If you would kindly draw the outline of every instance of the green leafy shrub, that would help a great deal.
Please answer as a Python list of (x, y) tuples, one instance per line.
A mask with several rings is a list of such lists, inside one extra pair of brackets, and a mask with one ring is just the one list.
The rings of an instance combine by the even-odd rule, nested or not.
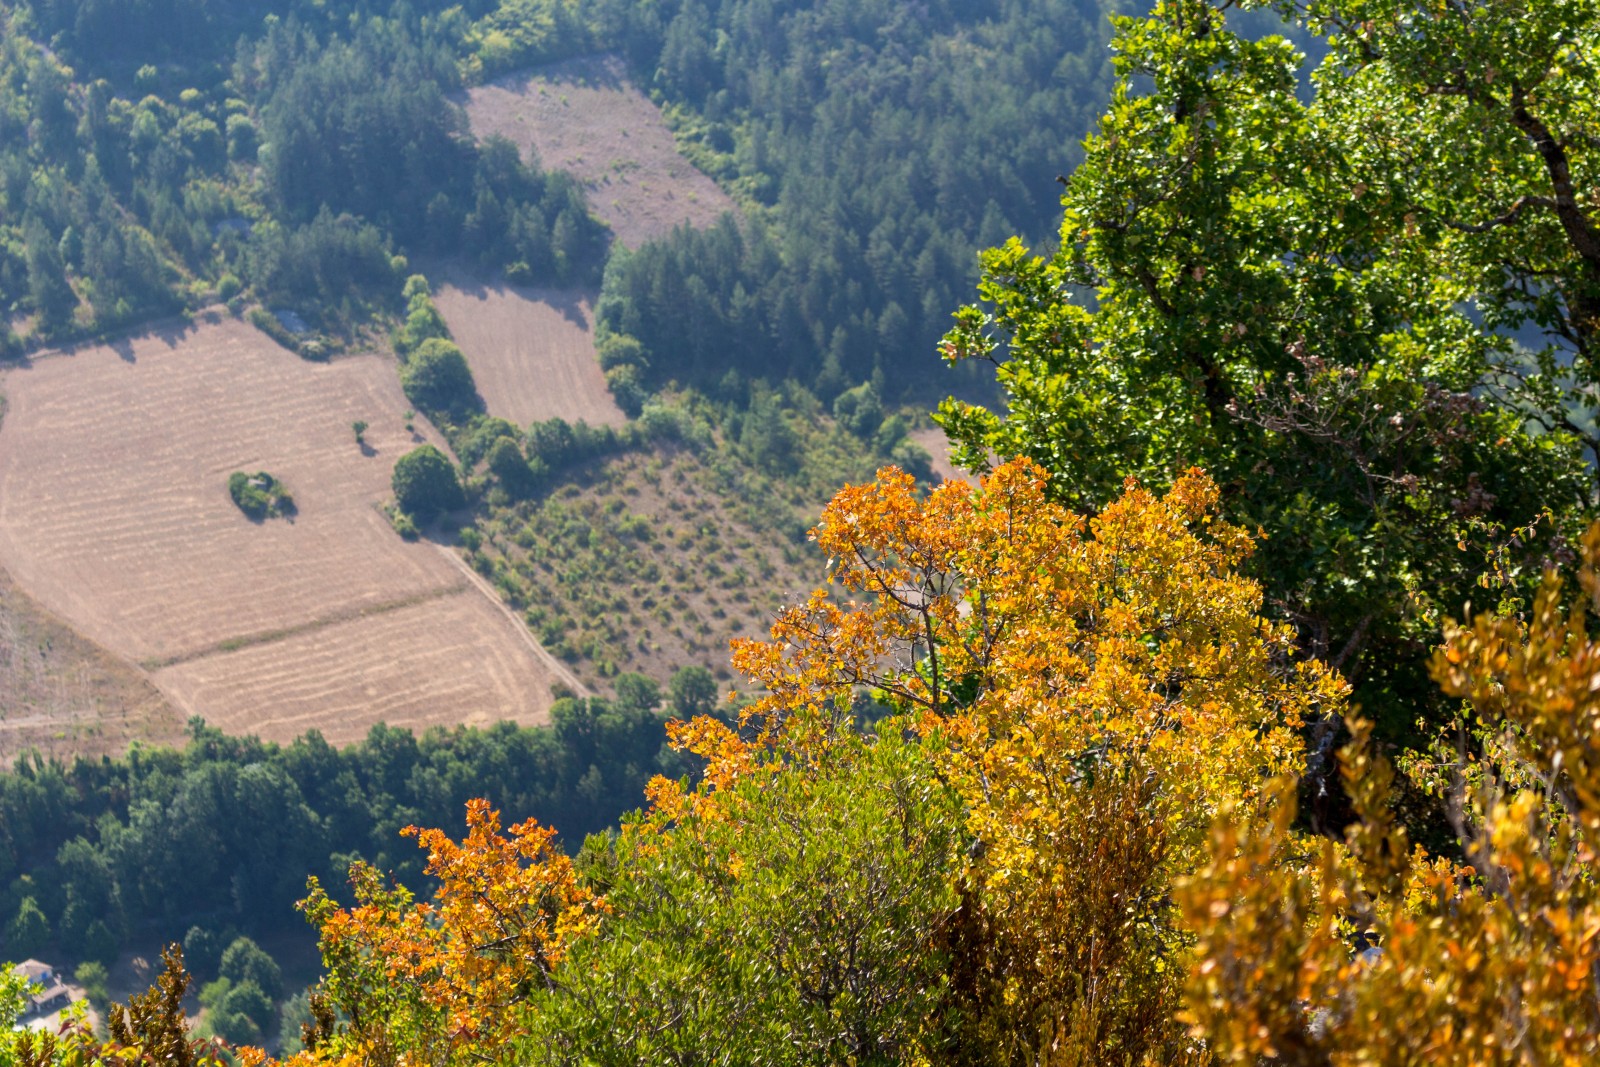
[(104, 1012), (110, 1002), (107, 967), (102, 963), (97, 961), (88, 961), (79, 965), (74, 972), (75, 981), (83, 987), (86, 997), (98, 1011)]
[(617, 404), (631, 419), (639, 416), (649, 395), (644, 385), (642, 375), (638, 367), (627, 364), (612, 367), (604, 372), (607, 385)]
[(483, 405), (464, 355), (454, 343), (442, 337), (430, 337), (420, 343), (402, 372), (402, 386), (408, 399), (417, 409), (433, 415), (443, 415), (455, 420), (482, 410)]
[(9, 952), (19, 958), (33, 957), (42, 953), (50, 938), (50, 928), (48, 920), (34, 897), (28, 896), (22, 899), (15, 915), (5, 929), (6, 942)]
[(279, 995), (283, 989), (281, 971), (275, 960), (253, 940), (247, 937), (238, 937), (229, 946), (221, 957), (219, 973), (237, 987), (252, 983), (270, 999)]
[(833, 404), (833, 413), (839, 424), (856, 436), (865, 439), (871, 438), (878, 431), (884, 420), (884, 410), (877, 392), (871, 383), (867, 382), (845, 391), (836, 398)]
[(274, 517), (288, 517), (296, 513), (296, 507), (292, 497), (281, 481), (264, 471), (258, 471), (253, 474), (237, 471), (230, 475), (228, 485), (229, 493), (235, 504), (251, 519), (258, 522)]
[(392, 486), (400, 511), (415, 520), (427, 521), (441, 513), (462, 507), (464, 499), (455, 468), (444, 454), (431, 444), (424, 444), (401, 457), (396, 463), (392, 478)]
[(538, 490), (538, 483), (534, 473), (516, 440), (510, 437), (500, 437), (489, 450), (487, 457), (488, 468), (508, 495), (514, 499), (525, 499)]

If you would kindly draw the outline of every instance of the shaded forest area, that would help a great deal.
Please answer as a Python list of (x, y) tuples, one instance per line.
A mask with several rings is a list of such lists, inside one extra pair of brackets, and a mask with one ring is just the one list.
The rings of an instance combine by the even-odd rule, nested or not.
[[(574, 846), (639, 805), (647, 776), (687, 774), (697, 762), (665, 747), (663, 689), (638, 675), (617, 678), (617, 699), (566, 698), (555, 703), (550, 727), (524, 728), (508, 722), (485, 729), (432, 730), (420, 737), (380, 725), (362, 743), (338, 750), (313, 733), (286, 747), (226, 735), (195, 720), (183, 751), (134, 748), (124, 758), (65, 762), (27, 756), (0, 778), (0, 958), (35, 956), (53, 943), (74, 960), (110, 961), (126, 941), (181, 940), (190, 926), (263, 934), (304, 929), (294, 910), (310, 873), (338, 886), (350, 861), (360, 856), (413, 882), (422, 877), (422, 855), (397, 834), (406, 825), (456, 821), (467, 799), (487, 795), (512, 816), (565, 826)], [(704, 668), (688, 668), (675, 677), (667, 707), (675, 715), (710, 711), (716, 687)], [(37, 911), (44, 926), (26, 920)]]
[(611, 262), (599, 315), (605, 330), (641, 342), (629, 351), (628, 389), (681, 383), (742, 398), (741, 379), (798, 380), (825, 400), (868, 380), (888, 399), (927, 392), (935, 344), (975, 273), (975, 250), (1015, 234), (1042, 241), (1054, 230), (1058, 175), (1078, 163), (1079, 141), (1110, 91), (1108, 4), (1097, 0), (991, 0), (926, 4), (784, 5), (769, 0), (648, 4), (519, 0), (458, 6), (279, 3), (260, 5), (103, 1), (91, 4), (35, 3), (8, 10), (0, 105), (5, 196), (0, 202), (0, 300), (8, 323), (5, 347), (104, 332), (217, 299), (291, 306), (318, 329), (345, 330), (373, 314), (392, 312), (388, 295), (404, 276), (395, 255), (460, 254), (521, 281), (594, 283), (606, 258), (606, 239), (571, 180), (521, 163), (507, 144), (473, 145), (445, 93), (494, 73), (570, 55), (615, 50), (666, 110), (686, 154), (741, 201), (740, 224), (674, 234)]

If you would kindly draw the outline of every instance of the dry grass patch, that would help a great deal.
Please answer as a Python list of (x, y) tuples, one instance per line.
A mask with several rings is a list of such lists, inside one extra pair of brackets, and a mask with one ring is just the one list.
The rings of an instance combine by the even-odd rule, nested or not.
[(548, 680), (532, 678), (527, 647), (504, 639), (509, 624), (498, 606), (464, 582), (457, 590), (389, 610), (300, 631), (268, 643), (249, 645), (158, 670), (155, 680), (181, 704), (205, 708), (208, 722), (231, 733), (252, 733), (285, 741), (316, 727), (334, 745), (360, 741), (376, 721), (420, 732), (440, 723), (482, 726), (504, 719), (533, 721), (547, 709)]
[(22, 752), (32, 748), (48, 755), (80, 754), (93, 756), (120, 753), (134, 739), (150, 743), (177, 743), (182, 739), (184, 721), (142, 672), (86, 640), (31, 600), (0, 570), (0, 766), (8, 766)]
[(597, 361), (593, 332), (593, 294), (577, 290), (514, 287), (504, 283), (484, 284), (459, 269), (438, 270), (434, 303), (466, 358), (489, 413), (523, 427), (532, 421), (560, 417), (570, 422), (585, 421), (593, 425), (620, 425), (627, 420), (613, 399)]
[[(431, 545), (403, 543), (380, 514), (394, 460), (432, 430), (410, 433), (393, 361), (374, 354), (324, 364), (306, 363), (242, 322), (212, 315), (199, 322), (35, 362), (4, 377), (9, 409), (0, 438), (0, 561), (30, 595), (107, 650), (148, 669), (179, 711), (284, 740), (311, 725), (348, 738), (386, 715), (385, 695), (419, 684), (421, 669), (454, 669), (466, 683), (446, 688), (414, 724), (455, 723), (518, 704), (524, 722), (542, 713), (549, 701), (547, 671), (504, 616), (467, 613), (468, 632), (433, 623), (430, 611), (403, 611), (463, 590), (461, 571)], [(269, 470), (294, 493), (295, 517), (253, 523), (232, 504), (227, 478), (235, 470)], [(381, 621), (382, 627), (411, 626), (382, 664), (356, 632)], [(499, 650), (460, 656), (454, 668), (419, 667), (405, 658), (432, 646)], [(490, 661), (522, 666), (493, 677), (474, 675), (475, 664)], [(367, 421), (366, 446), (355, 443), (351, 422)], [(364, 707), (350, 695), (370, 687), (378, 695)], [(265, 685), (270, 660), (279, 673)], [(354, 691), (342, 674), (362, 679)]]
[(473, 133), (480, 138), (499, 135), (513, 142), (527, 155), (531, 147), (544, 169), (569, 171), (584, 184), (595, 214), (612, 228), (618, 240), (632, 249), (685, 223), (704, 228), (735, 204), (711, 179), (681, 156), (659, 109), (628, 79), (623, 62), (615, 56), (583, 57), (508, 76), (467, 91), (462, 99)]
[(932, 458), (932, 469), (939, 481), (961, 481), (973, 485), (977, 485), (977, 479), (973, 476), (955, 465), (950, 456), (950, 445), (943, 430), (937, 427), (912, 430), (907, 435), (908, 440), (924, 449)]

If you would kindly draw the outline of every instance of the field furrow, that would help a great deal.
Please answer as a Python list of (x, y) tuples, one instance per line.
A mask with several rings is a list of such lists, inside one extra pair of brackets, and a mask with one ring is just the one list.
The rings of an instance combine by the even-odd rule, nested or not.
[(611, 396), (596, 357), (592, 316), (593, 295), (582, 291), (514, 287), (503, 283), (485, 284), (458, 269), (439, 270), (434, 302), (467, 360), (489, 413), (520, 425), (555, 417), (597, 425), (620, 425), (626, 418)]

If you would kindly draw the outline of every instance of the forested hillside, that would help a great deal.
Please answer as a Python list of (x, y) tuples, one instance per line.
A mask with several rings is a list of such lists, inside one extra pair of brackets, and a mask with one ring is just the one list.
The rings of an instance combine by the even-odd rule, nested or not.
[(676, 234), (612, 265), (600, 317), (609, 329), (644, 342), (639, 366), (648, 382), (720, 386), (727, 374), (802, 381), (826, 399), (869, 378), (895, 398), (931, 371), (929, 353), (972, 275), (974, 250), (1017, 233), (1041, 240), (1053, 230), (1057, 175), (1077, 163), (1077, 142), (1110, 90), (1105, 4), (1061, 0), (789, 7), (768, 2), (631, 4), (481, 3), (454, 8), (398, 7), (386, 15), (349, 5), (285, 3), (267, 5), (36, 4), (7, 12), (8, 192), (0, 220), (11, 236), (1, 291), (14, 328), (35, 341), (105, 330), (243, 291), (268, 304), (292, 305), (319, 328), (342, 329), (385, 307), (391, 254), (457, 254), (528, 279), (597, 279), (605, 243), (571, 181), (522, 166), (500, 145), (472, 146), (444, 93), (515, 64), (599, 51), (622, 52), (640, 81), (667, 105), (683, 150), (745, 205), (742, 228)]
[(873, 378), (893, 396), (924, 386), (930, 348), (947, 327), (950, 309), (970, 287), (973, 250), (1016, 234), (1046, 240), (1056, 227), (1057, 177), (1080, 160), (1078, 142), (1110, 92), (1108, 4), (1076, 0), (799, 5), (730, 0), (639, 8), (622, 44), (679, 110), (680, 134), (701, 166), (731, 185), (754, 207), (751, 231), (681, 232), (613, 266), (600, 314), (608, 326), (645, 342), (652, 375), (716, 386), (729, 369), (747, 377), (796, 377), (830, 400), (841, 388)]
[(351, 859), (360, 855), (412, 882), (423, 874), (419, 858), (395, 836), (405, 824), (449, 822), (472, 797), (489, 796), (509, 813), (567, 827), (574, 847), (589, 833), (603, 830), (641, 801), (640, 784), (649, 774), (686, 774), (695, 764), (664, 745), (662, 703), (675, 714), (704, 713), (712, 708), (716, 685), (703, 667), (682, 671), (667, 690), (635, 674), (617, 679), (617, 700), (569, 698), (558, 701), (549, 728), (436, 729), (420, 737), (379, 725), (363, 742), (338, 750), (314, 733), (285, 747), (222, 734), (195, 721), (182, 751), (135, 748), (122, 759), (57, 761), (28, 756), (0, 779), (0, 866), (3, 955), (25, 957), (56, 945), (73, 959), (111, 963), (125, 940), (181, 940), (188, 928), (241, 929), (258, 936), (300, 926), (293, 909), (311, 872), (337, 884)]
[[(421, 276), (406, 281), (395, 339), (406, 397), (437, 424), (461, 465), (424, 443), (396, 464), (394, 526), (413, 538), (441, 511), (473, 509), (459, 547), (544, 636), (613, 681), (614, 698), (559, 701), (549, 729), (374, 734), (342, 753), (311, 737), (281, 749), (195, 727), (189, 748), (65, 766), (25, 760), (0, 786), (11, 879), (7, 934), (91, 957), (124, 935), (182, 924), (180, 894), (193, 891), (206, 921), (192, 937), (212, 1033), (270, 1033), (272, 970), (233, 936), (294, 896), (319, 935), (324, 977), (280, 1017), (305, 1026), (274, 1052), (287, 1067), (516, 1064), (1540, 1065), (1600, 1062), (1600, 262), (1600, 11), (1593, 3), (1168, 0), (1114, 24), (1112, 72), (1094, 129), (1048, 210), (1021, 155), (990, 171), (986, 122), (1052, 161), (1062, 144), (1031, 107), (1065, 70), (1101, 71), (1088, 11), (1026, 4), (512, 3), (344, 22), (330, 8), (286, 13), (230, 53), (232, 87), (251, 85), (258, 173), (273, 175), (272, 137), (400, 128), (437, 87), (584, 50), (618, 49), (669, 109), (683, 143), (738, 196), (743, 216), (607, 257), (598, 352), (630, 423), (601, 429), (493, 419)], [(429, 224), (532, 201), (554, 237), (553, 179), (496, 147), (453, 142), (434, 198), (309, 144), (319, 178), (301, 190), (292, 166), (254, 188), (260, 227), (349, 234), (372, 258), (429, 246)], [(918, 466), (894, 399), (918, 388), (896, 342), (928, 328), (961, 241), (999, 241), (937, 350), (968, 375), (993, 375), (998, 403), (945, 400), (936, 416), (980, 481), (929, 486), (896, 465), (855, 473), (884, 452)], [(663, 694), (618, 648), (623, 639), (739, 609), (797, 557), (791, 517), (828, 479), (838, 487), (809, 530), (816, 590), (790, 598), (762, 640), (734, 639), (730, 664), (751, 699), (719, 712), (715, 672), (686, 666)], [(270, 1062), (267, 1051), (192, 1044), (181, 1004), (185, 966), (175, 946), (152, 992), (110, 1012), (108, 1035), (69, 1021), (58, 1037), (0, 1036), (0, 1055), (43, 1064)], [(314, 112), (359, 55), (364, 78), (402, 90), (322, 125), (271, 105), (282, 91)], [(717, 582), (657, 613), (674, 546)], [(516, 180), (467, 206), (449, 175), (498, 168)], [(1259, 21), (1270, 10), (1318, 43), (1316, 65)], [(348, 327), (378, 307), (350, 295), (322, 308)], [(110, 78), (160, 78), (119, 58)], [(94, 18), (51, 43), (82, 48)], [(636, 599), (593, 588), (608, 570)]]

